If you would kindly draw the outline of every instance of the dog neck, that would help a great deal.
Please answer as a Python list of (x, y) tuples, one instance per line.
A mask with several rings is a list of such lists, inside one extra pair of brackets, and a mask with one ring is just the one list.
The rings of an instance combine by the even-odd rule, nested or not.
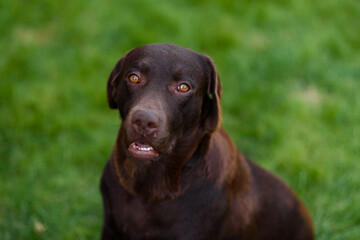
[(186, 169), (199, 159), (203, 159), (196, 156), (199, 154), (203, 155), (207, 148), (210, 136), (205, 130), (197, 129), (191, 133), (180, 142), (177, 142), (173, 152), (169, 153), (163, 154), (160, 159), (149, 164), (139, 165), (134, 162), (127, 156), (126, 152), (127, 150), (124, 143), (124, 135), (120, 128), (118, 135), (114, 152), (114, 156), (112, 159), (112, 164), (115, 169), (121, 185), (132, 195), (140, 196), (149, 201), (156, 201), (166, 199), (173, 199), (181, 195), (186, 187), (182, 183), (181, 179), (183, 172), (183, 167), (187, 164)]
[[(121, 130), (119, 131), (112, 161), (120, 182), (123, 187), (132, 195), (141, 196), (148, 201), (152, 202), (167, 199), (173, 199), (181, 195), (189, 186), (190, 179), (196, 180), (199, 177), (197, 173), (205, 171), (205, 177), (216, 187), (220, 188), (225, 185), (231, 185), (236, 188), (248, 188), (250, 183), (246, 181), (237, 182), (235, 176), (241, 176), (241, 179), (249, 179), (249, 170), (247, 165), (241, 152), (237, 151), (235, 146), (231, 141), (227, 141), (229, 138), (224, 130), (221, 128), (211, 133), (201, 129), (197, 129), (187, 135), (182, 137), (182, 141), (177, 143), (172, 153), (163, 154), (160, 159), (149, 164), (139, 165), (130, 159), (126, 154), (127, 150), (124, 143), (124, 135)], [(228, 161), (217, 161), (221, 156)]]

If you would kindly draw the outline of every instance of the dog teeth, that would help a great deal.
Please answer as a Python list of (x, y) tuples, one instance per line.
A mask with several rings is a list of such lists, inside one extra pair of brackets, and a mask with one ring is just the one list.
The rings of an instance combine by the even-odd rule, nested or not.
[(140, 151), (150, 151), (154, 149), (150, 146), (148, 147), (141, 147), (135, 144), (134, 143), (133, 148)]

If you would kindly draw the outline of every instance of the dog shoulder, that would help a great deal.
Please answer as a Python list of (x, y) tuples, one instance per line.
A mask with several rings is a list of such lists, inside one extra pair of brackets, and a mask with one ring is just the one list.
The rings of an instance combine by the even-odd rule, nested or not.
[[(273, 229), (279, 228), (277, 232), (282, 234), (290, 239), (312, 239), (313, 231), (311, 219), (305, 207), (288, 185), (281, 179), (265, 169), (262, 168), (252, 161), (246, 158), (246, 161), (250, 168), (254, 191), (257, 193), (258, 207), (257, 218), (259, 222), (263, 222), (262, 226), (264, 230), (263, 232), (267, 234), (274, 233)], [(282, 239), (284, 238), (277, 237), (277, 239)], [(268, 227), (268, 231), (265, 230)]]

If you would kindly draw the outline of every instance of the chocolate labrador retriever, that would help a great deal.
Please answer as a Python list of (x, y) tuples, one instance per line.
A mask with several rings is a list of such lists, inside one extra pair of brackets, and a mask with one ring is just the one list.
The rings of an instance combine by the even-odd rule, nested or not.
[(133, 49), (120, 59), (111, 73), (107, 85), (108, 103), (111, 109), (118, 109), (122, 120), (113, 152), (105, 168), (101, 181), (101, 190), (103, 198), (105, 219), (101, 239), (186, 239), (190, 240), (211, 239), (239, 239), (310, 240), (314, 238), (311, 220), (304, 206), (283, 182), (245, 157), (236, 147), (221, 125), (221, 111), (220, 107), (221, 87), (213, 62), (209, 57), (179, 46), (168, 44), (150, 44)]

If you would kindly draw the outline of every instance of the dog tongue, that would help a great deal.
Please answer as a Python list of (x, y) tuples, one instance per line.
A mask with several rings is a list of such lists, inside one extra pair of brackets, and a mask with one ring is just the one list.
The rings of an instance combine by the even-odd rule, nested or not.
[(131, 157), (132, 157), (138, 160), (150, 160), (159, 156), (159, 153), (154, 150), (151, 146), (141, 142), (135, 142), (131, 144), (130, 145), (128, 149)]

